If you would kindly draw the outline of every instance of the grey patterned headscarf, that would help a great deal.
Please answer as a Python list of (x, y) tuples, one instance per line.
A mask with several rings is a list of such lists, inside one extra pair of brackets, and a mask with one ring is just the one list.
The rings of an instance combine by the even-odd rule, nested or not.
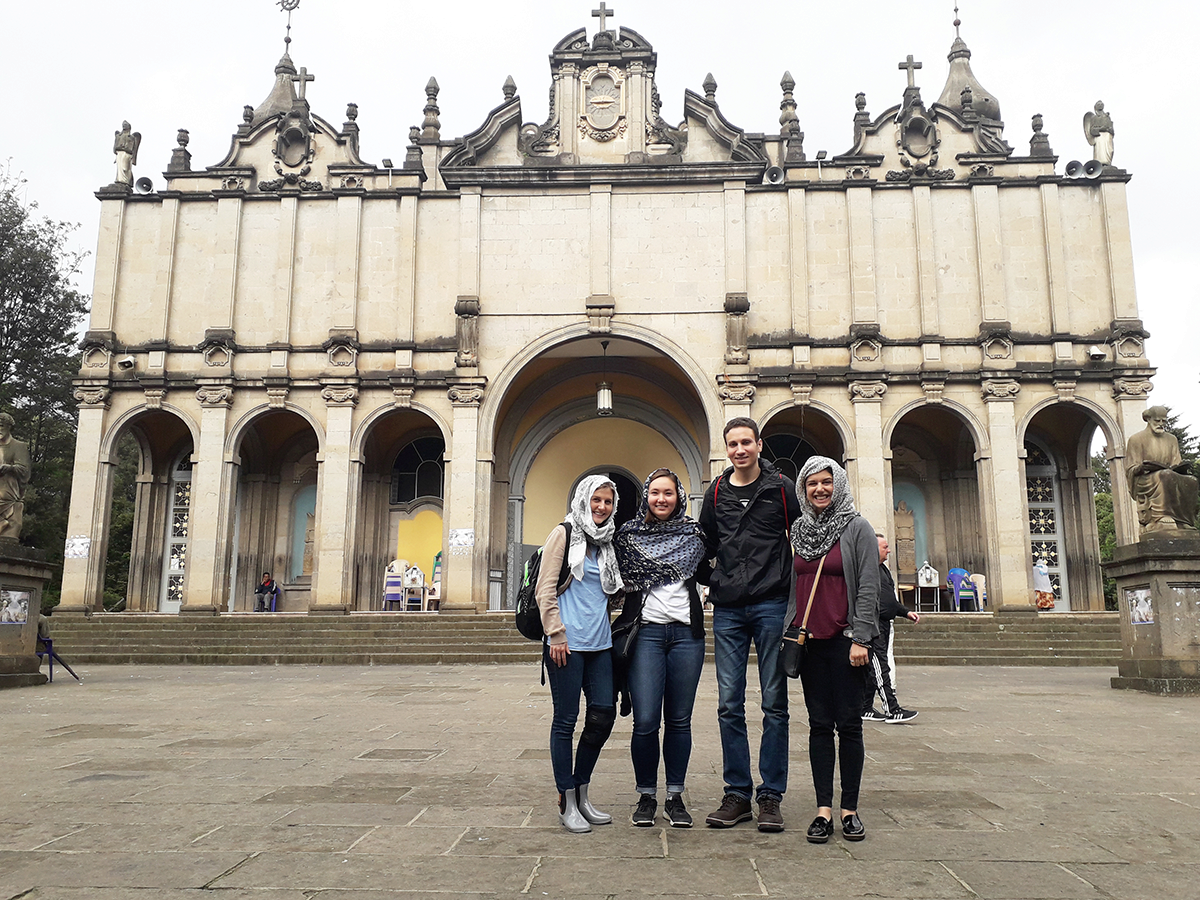
[(582, 581), (584, 574), (584, 566), (588, 542), (596, 546), (602, 588), (606, 594), (614, 594), (624, 587), (614, 551), (612, 541), (616, 528), (613, 514), (601, 525), (596, 524), (591, 514), (590, 501), (596, 490), (606, 486), (613, 491), (613, 511), (615, 515), (618, 497), (616, 485), (604, 475), (593, 475), (584, 478), (577, 487), (571, 501), (568, 513), (564, 520), (572, 525), (568, 557), (569, 568), (575, 580)]
[[(644, 591), (659, 586), (684, 581), (694, 574), (703, 557), (704, 547), (699, 524), (685, 514), (688, 498), (677, 475), (669, 469), (660, 468), (649, 474), (643, 486), (643, 493), (638, 515), (623, 525), (613, 540), (620, 569), (627, 589)], [(665, 521), (649, 516), (648, 495), (651, 482), (660, 477), (671, 477), (675, 483), (678, 499), (677, 507)]]
[[(820, 456), (813, 456), (808, 459), (800, 470), (797, 480), (797, 485), (802, 514), (793, 523), (791, 536), (794, 549), (805, 560), (812, 561), (824, 556), (839, 539), (852, 519), (859, 515), (849, 488), (845, 470), (831, 458)], [(805, 482), (810, 475), (829, 469), (833, 477), (833, 495), (829, 506), (819, 512), (809, 503)]]

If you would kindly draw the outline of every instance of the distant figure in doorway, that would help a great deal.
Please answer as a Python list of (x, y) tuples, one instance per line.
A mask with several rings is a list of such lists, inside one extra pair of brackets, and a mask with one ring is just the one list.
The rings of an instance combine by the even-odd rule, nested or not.
[(1051, 610), (1055, 609), (1056, 599), (1046, 560), (1038, 558), (1035, 562), (1033, 569), (1033, 581), (1035, 593), (1035, 600), (1036, 608), (1040, 610)]
[[(725, 790), (721, 806), (706, 818), (707, 826), (727, 828), (752, 818), (751, 796), (756, 793), (759, 831), (780, 832), (784, 827), (780, 806), (788, 782), (788, 701), (786, 679), (779, 665), (779, 651), (791, 580), (790, 568), (792, 553), (787, 530), (800, 513), (795, 484), (760, 455), (763, 447), (756, 422), (739, 416), (727, 422), (723, 433), (730, 465), (707, 489), (699, 519), (707, 558), (717, 558), (709, 584), (718, 697), (718, 718), (722, 749)], [(746, 713), (746, 683), (751, 641), (756, 650), (763, 720), (758, 769), (760, 778), (756, 792), (752, 777)]]
[[(616, 712), (611, 650), (612, 640), (608, 606), (624, 588), (613, 546), (617, 492), (615, 484), (604, 475), (585, 476), (576, 489), (564, 522), (553, 529), (545, 541), (536, 594), (546, 638), (543, 646), (553, 705), (550, 745), (552, 767), (559, 798), (560, 821), (569, 832), (590, 832), (593, 825), (611, 823), (612, 816), (595, 808), (588, 795), (592, 773), (615, 722)], [(584, 725), (577, 749), (573, 754), (574, 733), (579, 714), (581, 691), (587, 702)], [(565, 558), (568, 572), (563, 583), (556, 583)]]
[(811, 843), (825, 843), (832, 836), (835, 756), (841, 768), (841, 832), (847, 841), (862, 841), (866, 830), (857, 813), (865, 757), (862, 716), (870, 644), (878, 633), (879, 551), (874, 528), (855, 508), (845, 470), (832, 459), (815, 455), (805, 462), (799, 473), (802, 513), (792, 528), (791, 539), (796, 552), (794, 563), (795, 585), (784, 621), (789, 625), (801, 625), (810, 596), (812, 601), (806, 624), (810, 633), (800, 671), (809, 723), (809, 755), (818, 813), (808, 828), (806, 839)]
[(689, 828), (694, 824), (682, 798), (692, 746), (691, 718), (705, 654), (704, 617), (696, 580), (708, 580), (703, 541), (698, 523), (686, 515), (687, 496), (676, 473), (661, 467), (647, 476), (640, 513), (621, 527), (614, 542), (626, 594), (623, 610), (614, 626), (641, 621), (628, 663), (627, 679), (634, 719), (631, 753), (639, 799), (630, 821), (638, 827), (653, 827), (657, 814), (657, 784), (660, 753), (659, 730), (662, 725), (661, 756), (665, 766), (666, 786), (664, 817), (672, 827)]
[[(896, 697), (891, 677), (889, 661), (889, 646), (892, 635), (892, 624), (894, 619), (903, 618), (917, 623), (921, 620), (919, 614), (910, 610), (897, 600), (894, 580), (886, 564), (890, 551), (888, 541), (883, 534), (876, 532), (880, 563), (879, 570), (880, 582), (878, 620), (879, 634), (874, 637), (869, 645), (870, 663), (867, 667), (867, 681), (869, 689), (865, 692), (862, 717), (864, 721), (903, 723), (915, 718), (918, 712), (902, 708)], [(874, 708), (874, 696), (879, 696), (883, 706), (882, 713)]]
[(281, 592), (279, 587), (272, 577), (270, 572), (264, 572), (261, 581), (255, 588), (255, 612), (274, 612)]

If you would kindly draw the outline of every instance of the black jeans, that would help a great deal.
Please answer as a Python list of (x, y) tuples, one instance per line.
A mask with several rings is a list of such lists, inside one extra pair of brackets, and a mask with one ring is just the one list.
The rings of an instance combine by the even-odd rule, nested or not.
[(818, 807), (833, 807), (833, 777), (835, 758), (835, 728), (838, 736), (837, 757), (840, 761), (841, 785), (841, 809), (857, 810), (865, 754), (861, 719), (865, 686), (865, 667), (853, 667), (848, 660), (852, 643), (848, 637), (840, 636), (825, 640), (809, 639), (801, 676), (809, 719), (809, 755)]

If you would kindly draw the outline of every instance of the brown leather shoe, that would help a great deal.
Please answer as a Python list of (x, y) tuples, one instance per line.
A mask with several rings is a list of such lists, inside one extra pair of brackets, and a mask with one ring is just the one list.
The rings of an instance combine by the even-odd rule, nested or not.
[(783, 819), (780, 810), (780, 801), (774, 797), (764, 796), (758, 800), (759, 811), (758, 816), (758, 831), (773, 833), (784, 831)]
[(708, 815), (705, 821), (708, 826), (724, 828), (733, 826), (753, 818), (751, 804), (749, 800), (732, 793), (726, 793), (719, 809)]

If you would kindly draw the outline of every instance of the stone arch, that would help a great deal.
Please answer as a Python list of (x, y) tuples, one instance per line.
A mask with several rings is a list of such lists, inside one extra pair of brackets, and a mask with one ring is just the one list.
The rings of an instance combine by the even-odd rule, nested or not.
[(190, 434), (193, 447), (198, 446), (199, 440), (199, 426), (187, 412), (177, 406), (164, 402), (159, 410), (142, 405), (136, 406), (118, 416), (109, 426), (101, 443), (99, 462), (109, 463), (116, 444), (125, 428), (140, 418), (160, 412), (169, 413), (182, 422)]
[(415, 398), (409, 407), (400, 407), (393, 404), (384, 405), (371, 411), (358, 425), (352, 437), (350, 447), (350, 458), (352, 462), (360, 463), (364, 461), (364, 446), (373, 428), (383, 419), (394, 413), (410, 410), (429, 418), (436, 426), (447, 446), (450, 446), (452, 429), (450, 423), (437, 411), (425, 404), (417, 402)]
[(1068, 406), (1072, 405), (1087, 411), (1097, 427), (1102, 429), (1109, 449), (1108, 454), (1110, 458), (1114, 456), (1125, 456), (1125, 440), (1120, 428), (1113, 417), (1102, 407), (1087, 398), (1076, 397), (1070, 401), (1065, 401), (1056, 396), (1051, 396), (1040, 401), (1030, 408), (1017, 424), (1017, 438), (1019, 444), (1023, 444), (1030, 425), (1038, 414), (1047, 408), (1061, 404)]
[(273, 407), (266, 404), (258, 404), (248, 409), (237, 419), (229, 430), (224, 445), (224, 454), (236, 464), (241, 464), (240, 455), (240, 448), (247, 429), (263, 416), (274, 412), (285, 411), (294, 413), (304, 419), (312, 428), (317, 439), (319, 460), (323, 454), (326, 441), (325, 429), (320, 421), (316, 419), (308, 409), (301, 405), (286, 401), (282, 407)]
[(799, 406), (791, 402), (780, 403), (768, 410), (759, 421), (760, 431), (764, 431), (780, 417), (787, 415), (790, 411), (810, 409), (822, 415), (832, 426), (841, 444), (842, 454), (847, 461), (857, 458), (857, 444), (854, 430), (840, 412), (828, 404), (814, 400), (805, 406)]
[(969, 407), (950, 399), (945, 399), (939, 403), (931, 403), (924, 399), (917, 399), (904, 405), (894, 412), (885, 424), (883, 432), (883, 442), (885, 458), (891, 458), (891, 442), (895, 429), (904, 417), (915, 410), (924, 407), (946, 409), (951, 411), (963, 422), (974, 442), (976, 449), (976, 460), (990, 457), (992, 453), (987, 428)]

